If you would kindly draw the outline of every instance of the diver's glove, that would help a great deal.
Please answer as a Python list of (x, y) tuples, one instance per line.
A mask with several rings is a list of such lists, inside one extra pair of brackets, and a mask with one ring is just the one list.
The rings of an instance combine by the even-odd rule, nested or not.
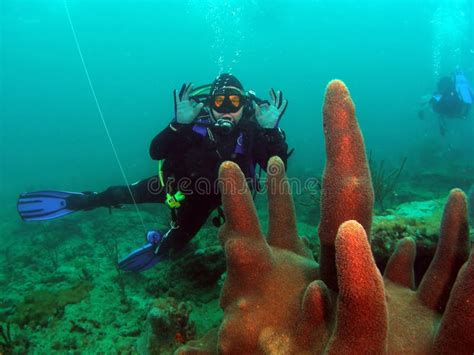
[(274, 128), (278, 127), (279, 122), (284, 113), (288, 105), (288, 101), (283, 99), (283, 95), (281, 91), (277, 91), (276, 94), (273, 88), (270, 91), (271, 100), (271, 104), (265, 103), (261, 105), (257, 105), (254, 101), (253, 105), (255, 112), (256, 119), (259, 124), (262, 128)]
[(204, 103), (197, 103), (189, 98), (191, 92), (193, 87), (191, 83), (187, 84), (183, 84), (178, 94), (176, 90), (173, 91), (174, 96), (174, 100), (175, 118), (176, 122), (182, 124), (189, 124), (193, 122), (196, 118), (204, 105)]

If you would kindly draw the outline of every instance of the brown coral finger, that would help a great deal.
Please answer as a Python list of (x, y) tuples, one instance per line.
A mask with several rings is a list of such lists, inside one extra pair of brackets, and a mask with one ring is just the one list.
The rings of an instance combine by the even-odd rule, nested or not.
[(273, 246), (296, 252), (300, 255), (309, 256), (309, 255), (301, 240), (297, 237), (296, 219), (294, 205), (288, 181), (285, 174), (285, 167), (283, 162), (279, 157), (275, 156), (270, 159), (268, 163), (267, 172), (268, 182), (267, 182), (269, 205), (269, 218), (268, 243)]
[[(265, 243), (255, 243), (254, 241), (243, 238), (230, 238), (225, 245), (225, 250), (228, 274), (227, 277), (229, 282), (238, 285), (238, 290), (248, 289), (254, 291), (265, 276), (269, 273), (272, 265), (272, 259), (270, 247)], [(235, 296), (235, 292), (231, 293)]]
[(320, 259), (322, 280), (333, 290), (337, 289), (336, 269), (334, 259), (334, 243), (339, 226), (346, 220), (356, 220), (363, 225), (367, 233), (370, 233), (373, 202), (373, 189), (365, 151), (364, 141), (355, 114), (355, 109), (348, 90), (344, 83), (338, 80), (332, 80), (327, 87), (323, 112), (323, 120), (326, 145), (327, 159), (322, 184), (321, 207), (321, 220), (318, 231), (321, 243), (321, 252)]
[(418, 292), (418, 297), (428, 308), (442, 312), (444, 309), (448, 300), (450, 291), (460, 268), (467, 259), (469, 254), (467, 210), (466, 196), (461, 189), (453, 189), (450, 193), (444, 211), (441, 226), (440, 236), (434, 257), (420, 284)]
[(328, 289), (326, 285), (320, 280), (315, 280), (309, 284), (307, 288), (303, 297), (303, 307), (302, 311), (304, 318), (313, 322), (313, 327), (318, 325), (321, 323), (329, 323), (331, 317), (330, 313), (331, 309), (331, 303), (330, 294)]
[(227, 161), (221, 164), (219, 171), (219, 185), (222, 197), (222, 201), (226, 222), (220, 234), (222, 244), (225, 244), (225, 240), (230, 234), (235, 233), (246, 238), (254, 238), (261, 239), (262, 235), (260, 226), (256, 211), (251, 194), (249, 190), (244, 176), (237, 164)]
[(334, 334), (329, 344), (328, 351), (333, 354), (365, 354), (369, 353), (380, 354), (384, 353), (387, 345), (388, 318), (383, 281), (374, 261), (364, 228), (356, 221), (351, 220), (342, 224), (338, 232), (336, 242), (336, 258), (339, 287), (336, 326)]
[(327, 341), (328, 335), (330, 332), (330, 325), (332, 321), (332, 307), (330, 295), (330, 292), (325, 284), (320, 280), (314, 280), (307, 288), (303, 297), (302, 314), (302, 318), (298, 325), (297, 336), (297, 341), (299, 346), (304, 349), (307, 349), (312, 347), (314, 343), (318, 344), (321, 347), (312, 349), (314, 353), (322, 353), (324, 349), (323, 346)]
[(433, 348), (433, 353), (440, 354), (474, 354), (474, 337), (472, 333), (474, 328), (474, 251), (472, 251), (469, 260), (461, 269), (451, 292), (450, 298), (446, 307)]
[(389, 260), (384, 273), (384, 278), (411, 289), (415, 289), (414, 267), (414, 263), (416, 255), (416, 246), (414, 240), (411, 238), (404, 238), (398, 243), (396, 250)]

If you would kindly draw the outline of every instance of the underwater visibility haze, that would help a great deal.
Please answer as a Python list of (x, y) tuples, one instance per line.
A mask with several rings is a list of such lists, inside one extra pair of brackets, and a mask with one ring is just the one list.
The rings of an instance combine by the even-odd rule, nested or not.
[[(0, 0), (0, 353), (54, 354), (59, 353), (184, 354), (197, 353), (286, 353), (363, 352), (474, 353), (474, 343), (467, 329), (474, 327), (474, 264), (471, 250), (474, 222), (474, 89), (474, 2), (470, 0), (297, 0), (212, 0), (156, 1)], [(169, 178), (204, 179), (220, 189), (197, 198)], [(218, 176), (229, 184), (215, 184)]]

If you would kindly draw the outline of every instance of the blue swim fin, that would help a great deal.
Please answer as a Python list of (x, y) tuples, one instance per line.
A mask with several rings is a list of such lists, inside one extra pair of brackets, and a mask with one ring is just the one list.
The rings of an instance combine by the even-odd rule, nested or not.
[(58, 218), (83, 209), (86, 194), (78, 192), (54, 191), (49, 190), (45, 191), (39, 191), (20, 194), (17, 204), (17, 209), (21, 218), (26, 221), (40, 221)]
[(118, 265), (121, 270), (126, 271), (140, 272), (151, 268), (164, 258), (162, 255), (156, 255), (164, 238), (163, 234), (161, 232), (153, 230), (149, 230), (146, 235), (146, 239), (148, 243), (144, 246), (136, 250), (131, 253), (121, 261), (120, 261)]
[(157, 264), (158, 262), (162, 260), (162, 257), (155, 254), (157, 246), (156, 244), (148, 243), (146, 245), (134, 251), (122, 260), (120, 261), (118, 265), (121, 270), (126, 271), (141, 272), (151, 268)]
[(472, 89), (468, 81), (464, 75), (461, 71), (457, 71), (455, 74), (455, 80), (456, 90), (459, 97), (462, 102), (467, 105), (472, 105), (473, 101), (472, 93)]

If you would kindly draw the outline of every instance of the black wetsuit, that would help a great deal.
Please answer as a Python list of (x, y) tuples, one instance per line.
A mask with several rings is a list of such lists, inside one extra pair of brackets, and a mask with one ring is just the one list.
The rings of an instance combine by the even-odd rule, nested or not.
[[(255, 178), (256, 163), (265, 169), (269, 158), (276, 155), (286, 163), (288, 155), (284, 133), (279, 129), (262, 129), (255, 120), (251, 110), (230, 133), (212, 125), (205, 126), (197, 124), (182, 125), (175, 123), (171, 123), (153, 139), (150, 148), (150, 154), (153, 160), (164, 160), (162, 168), (166, 189), (162, 186), (157, 175), (130, 186), (136, 203), (165, 203), (167, 194), (173, 194), (181, 190), (186, 198), (180, 203), (180, 207), (172, 209), (172, 219), (171, 228), (166, 234), (163, 242), (159, 249), (159, 254), (166, 254), (171, 250), (180, 250), (194, 237), (210, 215), (221, 203), (220, 193), (216, 185), (220, 163), (229, 160), (237, 163), (251, 185)], [(126, 186), (114, 186), (95, 196), (98, 206), (111, 206), (134, 203)], [(210, 118), (206, 115), (199, 118), (205, 121)]]
[(433, 95), (429, 102), (432, 107), (434, 112), (438, 113), (441, 118), (457, 118), (464, 117), (467, 115), (470, 105), (465, 104), (457, 92), (455, 79), (450, 76), (445, 76), (440, 79), (437, 84), (437, 92), (433, 94)]
[(439, 99), (435, 99), (439, 96), (437, 94), (433, 95), (433, 96), (430, 102), (432, 106), (434, 111), (440, 115), (447, 118), (456, 118), (461, 117), (467, 113), (464, 107), (463, 102), (459, 99), (458, 94), (454, 91), (449, 91), (451, 92), (446, 92), (440, 95)]
[(446, 130), (446, 119), (461, 118), (465, 118), (469, 111), (470, 105), (465, 104), (460, 97), (456, 89), (456, 84), (454, 78), (449, 76), (441, 78), (438, 82), (437, 87), (437, 92), (433, 94), (429, 102), (434, 112), (438, 113), (438, 118), (440, 133), (444, 137)]

